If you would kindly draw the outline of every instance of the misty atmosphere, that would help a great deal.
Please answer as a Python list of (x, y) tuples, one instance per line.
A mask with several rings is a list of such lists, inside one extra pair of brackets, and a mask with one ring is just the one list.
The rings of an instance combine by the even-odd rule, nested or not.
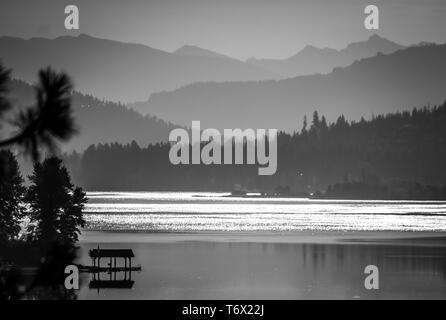
[[(0, 300), (33, 299), (375, 299), (445, 298), (446, 164), (446, 3), (435, 0), (426, 3), (392, 0), (380, 5), (380, 30), (367, 30), (363, 24), (366, 1), (279, 1), (230, 1), (221, 3), (198, 0), (164, 2), (155, 0), (144, 3), (130, 0), (127, 7), (115, 0), (103, 6), (83, 0), (73, 1), (81, 11), (80, 30), (67, 30), (63, 28), (64, 5), (47, 0), (28, 9), (36, 14), (21, 13), (26, 3), (6, 0), (0, 8)], [(277, 129), (277, 170), (271, 175), (258, 175), (259, 153), (248, 163), (248, 141), (230, 142), (232, 164), (173, 164), (169, 154), (173, 144), (168, 135), (178, 127), (190, 132), (192, 121), (201, 121), (201, 129)], [(363, 289), (364, 266), (371, 263), (383, 268), (382, 290)], [(66, 265), (74, 265), (80, 273), (80, 289), (69, 290), (64, 283)], [(386, 264), (388, 255), (409, 257)], [(192, 163), (194, 144), (186, 146)], [(236, 163), (236, 150), (242, 150), (241, 163)], [(224, 157), (222, 140), (215, 145)], [(199, 144), (200, 153), (211, 140)]]

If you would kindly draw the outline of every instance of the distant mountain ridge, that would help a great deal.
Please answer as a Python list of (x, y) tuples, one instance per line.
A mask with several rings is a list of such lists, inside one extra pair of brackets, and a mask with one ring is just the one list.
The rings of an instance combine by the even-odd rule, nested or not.
[(315, 109), (332, 121), (340, 114), (344, 114), (348, 119), (358, 120), (362, 117), (370, 117), (374, 114), (383, 114), (400, 110), (406, 110), (418, 106), (440, 104), (446, 99), (446, 44), (414, 46), (388, 54), (378, 54), (373, 57), (359, 60), (349, 66), (335, 69), (329, 74), (319, 74), (303, 76), (276, 81), (212, 83), (195, 83), (173, 91), (153, 94), (148, 102), (138, 105), (138, 109), (182, 125), (190, 125), (192, 120), (200, 120), (203, 128), (276, 128), (291, 132), (301, 127), (303, 116), (307, 115), (311, 122), (311, 115)]
[[(76, 37), (70, 36), (62, 36), (54, 39), (38, 38), (32, 38), (28, 40), (12, 37), (0, 37), (0, 58), (7, 67), (12, 68), (14, 77), (29, 82), (33, 82), (38, 69), (48, 65), (64, 70), (74, 79), (76, 87), (80, 92), (113, 101), (130, 102), (148, 99), (151, 93), (168, 90), (172, 90), (184, 85), (196, 82), (211, 82), (261, 80), (276, 77), (271, 72), (247, 63), (215, 54), (211, 57), (209, 51), (205, 54), (197, 55), (197, 48), (194, 55), (181, 53), (187, 50), (190, 54), (191, 48), (184, 48), (175, 54), (140, 44), (127, 43), (97, 38), (83, 34)], [(200, 49), (201, 54), (205, 49)]]
[(246, 61), (253, 65), (258, 66), (275, 73), (288, 77), (318, 73), (326, 73), (331, 72), (334, 67), (341, 67), (349, 65), (358, 59), (372, 57), (380, 52), (384, 54), (392, 53), (405, 47), (396, 43), (374, 34), (365, 41), (350, 43), (344, 49), (339, 50), (328, 48), (319, 48), (309, 45), (293, 56), (289, 58), (281, 60), (269, 59), (259, 59), (251, 58)]
[(197, 82), (214, 82), (276, 80), (305, 74), (328, 73), (335, 67), (346, 66), (361, 58), (373, 56), (378, 52), (387, 53), (393, 52), (404, 47), (376, 35), (363, 42), (352, 43), (342, 50), (324, 49), (308, 46), (291, 58), (283, 60), (259, 59), (250, 59), (246, 62), (197, 46), (186, 45), (173, 52), (164, 51), (144, 45), (97, 38), (84, 34), (77, 36), (62, 36), (54, 39), (40, 38), (32, 38), (28, 40), (12, 37), (0, 37), (0, 60), (14, 71), (13, 76), (31, 83), (38, 69), (44, 66), (50, 65), (57, 69), (62, 69), (73, 77), (76, 87), (80, 92), (111, 101), (120, 101), (124, 103), (147, 100), (152, 93), (175, 90), (180, 87)]
[(191, 56), (197, 56), (208, 57), (221, 58), (235, 60), (240, 61), (238, 60), (233, 58), (213, 51), (196, 46), (190, 45), (184, 45), (178, 49), (173, 52), (173, 54)]

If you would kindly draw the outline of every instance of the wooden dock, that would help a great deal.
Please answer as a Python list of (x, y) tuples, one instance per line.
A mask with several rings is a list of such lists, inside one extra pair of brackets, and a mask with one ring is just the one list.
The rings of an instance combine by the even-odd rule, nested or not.
[(90, 273), (109, 272), (123, 272), (140, 271), (142, 270), (141, 266), (127, 267), (103, 267), (91, 266), (77, 265), (79, 269), (80, 272)]
[[(137, 271), (141, 271), (141, 266), (132, 266), (132, 260), (135, 256), (131, 249), (101, 249), (98, 245), (97, 249), (93, 249), (88, 252), (92, 262), (90, 266), (78, 265), (79, 271), (92, 274), (89, 285), (89, 289), (98, 289), (105, 288), (128, 289), (133, 287), (134, 282), (132, 279), (132, 272)], [(124, 264), (120, 266), (117, 265), (117, 259), (124, 259)], [(109, 261), (108, 263), (101, 265), (101, 259), (105, 259)], [(123, 273), (123, 279), (119, 279), (118, 273)], [(106, 272), (106, 276), (102, 274)]]
[(98, 245), (98, 249), (93, 249), (89, 251), (89, 255), (92, 260), (92, 266), (93, 270), (104, 270), (101, 267), (101, 259), (105, 258), (106, 259), (110, 259), (108, 265), (108, 270), (117, 269), (121, 269), (122, 267), (117, 268), (117, 258), (121, 258), (124, 259), (124, 269), (128, 270), (132, 270), (132, 258), (134, 258), (134, 252), (130, 249), (100, 249)]

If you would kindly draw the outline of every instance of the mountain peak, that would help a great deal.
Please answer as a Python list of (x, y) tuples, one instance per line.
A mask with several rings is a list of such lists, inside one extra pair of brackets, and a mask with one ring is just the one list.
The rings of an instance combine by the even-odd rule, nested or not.
[(174, 51), (174, 53), (183, 52), (181, 51), (189, 50), (193, 50), (200, 49), (201, 51), (201, 48), (197, 46), (191, 45), (187, 45), (188, 44), (181, 46), (181, 47)]
[(404, 46), (389, 40), (375, 33), (369, 37), (366, 41), (362, 41), (350, 43), (347, 47), (341, 50), (341, 52), (346, 52), (357, 56), (357, 58), (363, 57), (372, 56), (379, 52), (386, 54), (391, 53), (404, 48)]
[(366, 42), (366, 43), (379, 44), (390, 44), (399, 45), (392, 41), (379, 35), (375, 33), (369, 37)]
[[(33, 38), (35, 39), (54, 40), (106, 40), (104, 39), (96, 38), (90, 35), (83, 33), (81, 33), (77, 35), (64, 35), (58, 36), (52, 39), (48, 38)], [(111, 41), (113, 40), (108, 40)]]
[(303, 52), (310, 52), (316, 50), (320, 50), (320, 48), (318, 48), (312, 45), (307, 45), (300, 51)]
[(385, 40), (386, 40), (389, 41), (383, 37), (378, 35), (378, 34), (375, 33), (369, 37), (367, 41)]
[(171, 53), (179, 55), (195, 56), (204, 57), (202, 56), (209, 57), (221, 58), (230, 59), (234, 59), (219, 53), (206, 49), (193, 45), (183, 45), (183, 46)]
[(95, 38), (89, 35), (84, 33), (80, 33), (78, 36), (78, 38), (91, 39)]

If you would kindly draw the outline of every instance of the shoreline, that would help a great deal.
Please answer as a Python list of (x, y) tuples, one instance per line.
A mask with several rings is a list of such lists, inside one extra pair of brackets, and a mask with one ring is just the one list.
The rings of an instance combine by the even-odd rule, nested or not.
[(83, 230), (79, 238), (78, 244), (87, 243), (160, 243), (183, 242), (240, 243), (277, 243), (300, 244), (362, 244), (405, 245), (433, 245), (446, 246), (446, 233), (438, 231), (336, 231), (295, 231), (283, 232), (261, 231), (219, 231), (161, 232), (133, 231), (101, 231)]

